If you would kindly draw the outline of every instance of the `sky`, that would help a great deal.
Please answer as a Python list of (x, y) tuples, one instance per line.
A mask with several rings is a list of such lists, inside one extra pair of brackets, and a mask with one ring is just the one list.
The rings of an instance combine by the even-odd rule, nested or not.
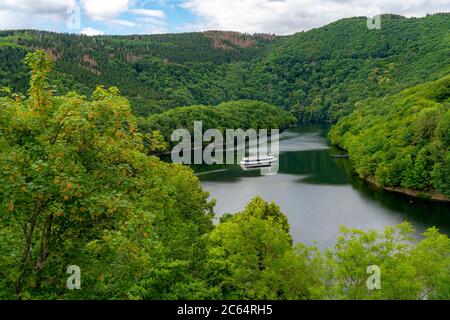
[(450, 0), (0, 0), (0, 29), (36, 29), (60, 32), (80, 33), (88, 35), (117, 34), (149, 34), (215, 30), (237, 31), (248, 33), (272, 33), (281, 35), (290, 34), (319, 27), (342, 18), (357, 16), (373, 16), (382, 13), (393, 13), (411, 17), (422, 17), (428, 13), (443, 12), (450, 12)]

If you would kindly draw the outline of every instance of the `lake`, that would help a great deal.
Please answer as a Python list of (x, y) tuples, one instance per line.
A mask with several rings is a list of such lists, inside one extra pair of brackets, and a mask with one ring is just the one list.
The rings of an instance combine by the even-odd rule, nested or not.
[(329, 145), (326, 137), (329, 127), (324, 125), (303, 125), (287, 130), (280, 135), (279, 174), (268, 176), (261, 175), (259, 171), (243, 171), (239, 165), (214, 165), (192, 166), (203, 186), (217, 202), (215, 209), (217, 222), (221, 214), (239, 212), (254, 196), (259, 195), (267, 201), (275, 201), (289, 220), (291, 227), (291, 234), (295, 242), (300, 242), (308, 245), (315, 244), (321, 249), (334, 246), (340, 225), (366, 230), (373, 229), (383, 230), (385, 226), (392, 226), (407, 220), (414, 225), (418, 235), (429, 227), (436, 226), (443, 232), (450, 234), (450, 204), (435, 202), (386, 191), (375, 187), (353, 176), (348, 159), (333, 159), (330, 155), (342, 152)]

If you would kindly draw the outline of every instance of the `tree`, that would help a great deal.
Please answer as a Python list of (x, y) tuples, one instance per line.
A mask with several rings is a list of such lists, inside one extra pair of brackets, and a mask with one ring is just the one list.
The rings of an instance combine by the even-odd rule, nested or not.
[(158, 130), (154, 130), (152, 133), (148, 133), (145, 137), (148, 145), (147, 147), (149, 151), (153, 154), (158, 154), (166, 151), (169, 147), (164, 138)]
[(414, 87), (397, 94), (377, 99), (368, 99), (359, 103), (358, 108), (350, 115), (339, 121), (332, 129), (329, 136), (332, 142), (348, 150), (354, 169), (362, 178), (371, 180), (381, 186), (398, 186), (426, 192), (431, 191), (437, 191), (445, 195), (449, 195), (447, 154), (449, 153), (448, 135), (449, 129), (449, 114), (445, 98), (449, 92), (450, 77), (446, 76), (441, 79)]
[(209, 236), (208, 243), (208, 255), (205, 274), (206, 278), (219, 293), (218, 298), (227, 299), (309, 299), (320, 298), (323, 294), (324, 262), (317, 248), (300, 245), (292, 248), (292, 240), (288, 232), (289, 225), (284, 215), (274, 203), (269, 204), (257, 196), (249, 203), (244, 211), (233, 216), (229, 216), (220, 223)]
[(209, 238), (208, 255), (206, 269), (206, 275), (211, 284), (220, 290), (220, 299), (262, 299), (279, 298), (274, 288), (277, 284), (270, 281), (274, 268), (291, 249), (290, 238), (279, 226), (275, 226), (269, 222), (256, 217), (245, 217), (238, 215), (233, 220), (219, 224), (211, 234)]
[[(26, 60), (33, 65), (30, 98), (24, 101), (14, 101), (8, 98), (0, 99), (0, 169), (0, 232), (2, 259), (0, 269), (6, 274), (0, 281), (1, 292), (8, 297), (16, 296), (20, 298), (58, 297), (65, 288), (65, 267), (78, 263), (82, 268), (85, 279), (93, 285), (77, 297), (89, 296), (93, 292), (103, 292), (105, 298), (124, 297), (124, 292), (131, 292), (132, 282), (120, 281), (118, 286), (103, 287), (97, 277), (108, 279), (107, 268), (103, 263), (113, 263), (121, 274), (147, 275), (146, 265), (157, 256), (156, 263), (162, 270), (169, 265), (179, 266), (189, 279), (196, 270), (195, 263), (201, 264), (204, 248), (200, 237), (212, 228), (208, 195), (201, 189), (197, 179), (190, 170), (173, 165), (163, 164), (157, 158), (146, 156), (142, 135), (138, 133), (127, 100), (120, 96), (117, 88), (97, 88), (89, 100), (74, 93), (59, 97), (43, 94), (48, 85), (45, 81), (49, 63), (46, 56), (39, 52), (29, 54)], [(155, 220), (168, 222), (165, 227), (157, 226)], [(166, 279), (168, 293), (174, 284)], [(173, 276), (174, 281), (187, 282), (178, 277)], [(136, 269), (139, 262), (144, 269)], [(157, 254), (163, 248), (164, 255)], [(117, 294), (118, 287), (124, 291)], [(181, 272), (175, 267), (175, 274)], [(188, 251), (190, 256), (183, 259)]]
[(281, 211), (279, 206), (274, 202), (269, 204), (260, 197), (256, 195), (246, 206), (243, 212), (241, 212), (242, 218), (253, 217), (268, 221), (272, 223), (277, 224), (281, 227), (283, 231), (289, 234), (290, 228), (289, 223), (287, 218)]

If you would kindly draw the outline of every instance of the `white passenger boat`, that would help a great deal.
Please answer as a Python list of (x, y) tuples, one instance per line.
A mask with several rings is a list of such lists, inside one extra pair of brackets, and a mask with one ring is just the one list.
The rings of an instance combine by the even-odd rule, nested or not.
[(260, 156), (244, 157), (240, 162), (241, 167), (245, 169), (252, 168), (269, 167), (273, 164), (277, 162), (278, 158), (270, 155), (266, 155), (268, 156)]

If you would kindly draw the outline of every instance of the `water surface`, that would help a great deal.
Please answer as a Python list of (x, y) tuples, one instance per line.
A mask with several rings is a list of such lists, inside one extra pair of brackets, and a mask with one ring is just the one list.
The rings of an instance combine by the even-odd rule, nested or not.
[(341, 151), (331, 148), (326, 138), (328, 127), (317, 125), (305, 125), (287, 131), (281, 134), (279, 171), (277, 175), (264, 176), (258, 171), (245, 172), (237, 165), (194, 166), (203, 186), (217, 201), (215, 209), (217, 217), (227, 212), (233, 213), (241, 211), (254, 196), (259, 195), (267, 201), (276, 201), (288, 218), (291, 226), (291, 233), (295, 241), (307, 244), (316, 244), (321, 248), (331, 247), (335, 243), (340, 225), (366, 230), (373, 229), (382, 230), (385, 226), (398, 224), (404, 221), (410, 221), (420, 234), (428, 227), (435, 226), (445, 233), (450, 234), (450, 205), (448, 204), (419, 199), (408, 196), (381, 190), (370, 185), (353, 176), (347, 159), (334, 159), (330, 156)]

